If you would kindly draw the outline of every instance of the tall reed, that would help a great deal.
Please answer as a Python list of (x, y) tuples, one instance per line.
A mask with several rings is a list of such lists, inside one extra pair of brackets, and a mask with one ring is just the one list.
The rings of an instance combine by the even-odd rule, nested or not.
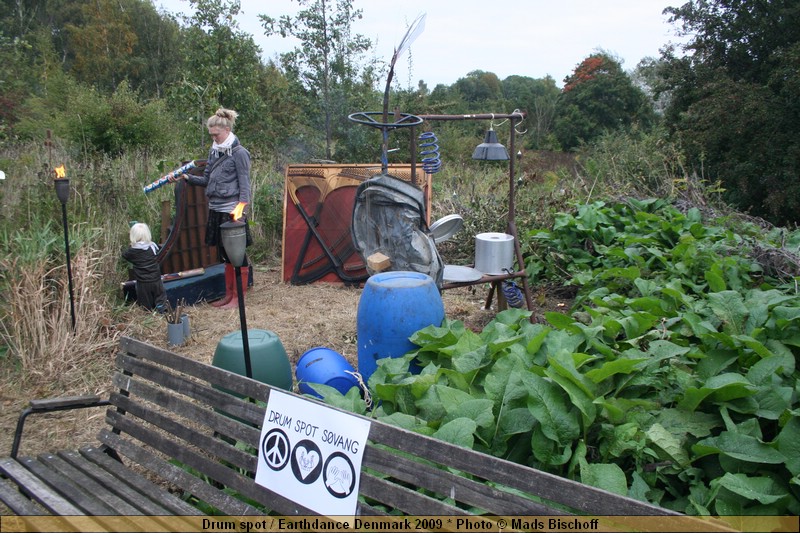
[(111, 319), (112, 307), (103, 285), (107, 266), (103, 250), (97, 246), (99, 232), (80, 225), (71, 229), (78, 237), (71, 241), (71, 265), (76, 329), (72, 329), (72, 316), (63, 238), (59, 238), (60, 228), (49, 222), (29, 228), (21, 228), (13, 232), (3, 231), (0, 244), (6, 252), (0, 260), (0, 288), (3, 304), (0, 308), (0, 341), (8, 347), (7, 356), (14, 361), (22, 381), (49, 388), (74, 387), (76, 380), (87, 379), (92, 374), (87, 371), (103, 363), (102, 358), (109, 357), (118, 335)]

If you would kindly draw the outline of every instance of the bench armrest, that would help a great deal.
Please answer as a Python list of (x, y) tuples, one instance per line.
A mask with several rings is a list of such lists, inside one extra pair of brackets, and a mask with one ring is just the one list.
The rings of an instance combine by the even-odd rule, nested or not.
[(58, 397), (54, 398), (31, 400), (28, 407), (23, 410), (18, 419), (11, 450), (10, 457), (16, 459), (19, 449), (25, 421), (29, 415), (34, 414), (44, 413), (110, 405), (110, 401), (101, 399), (99, 395), (85, 395), (81, 396)]
[(102, 401), (99, 395), (85, 395), (81, 396), (73, 396), (31, 400), (28, 408), (35, 412), (45, 412), (97, 406)]

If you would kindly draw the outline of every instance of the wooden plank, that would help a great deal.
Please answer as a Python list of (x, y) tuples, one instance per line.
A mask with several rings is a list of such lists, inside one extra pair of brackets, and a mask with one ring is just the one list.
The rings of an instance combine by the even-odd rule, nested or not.
[(113, 507), (100, 500), (92, 493), (85, 490), (77, 483), (53, 470), (45, 463), (38, 459), (27, 457), (20, 459), (20, 463), (40, 479), (46, 483), (65, 499), (81, 510), (80, 514), (99, 516), (116, 514)]
[(141, 511), (123, 499), (119, 497), (110, 490), (116, 482), (106, 485), (101, 484), (56, 454), (41, 454), (38, 458), (39, 463), (49, 468), (55, 476), (69, 480), (69, 486), (75, 486), (82, 494), (86, 494), (87, 500), (96, 500), (104, 507), (108, 508), (111, 512), (98, 512), (89, 514), (130, 515), (142, 515)]
[(98, 494), (104, 494), (103, 498), (108, 498), (111, 502), (122, 501), (122, 505), (114, 505), (116, 510), (121, 514), (140, 515), (159, 515), (170, 514), (167, 509), (159, 504), (161, 499), (160, 495), (156, 500), (152, 499), (133, 489), (127, 482), (127, 477), (131, 474), (130, 470), (126, 469), (120, 473), (122, 477), (113, 475), (76, 451), (58, 452), (58, 457), (76, 470), (81, 478), (86, 480), (86, 486), (95, 487)]
[[(122, 478), (113, 476), (78, 452), (77, 451), (58, 453), (58, 459), (73, 469), (75, 473), (73, 479), (81, 479), (85, 487), (96, 489), (97, 496), (115, 509), (115, 514), (129, 516), (148, 516), (165, 530), (172, 531), (176, 530), (176, 524), (175, 519), (164, 519), (160, 517), (171, 514), (160, 502), (173, 496), (163, 488), (150, 483), (148, 493), (155, 497), (149, 497), (132, 489), (126, 479), (134, 473), (129, 470), (121, 471)], [(66, 468), (59, 466), (65, 473), (70, 474)], [(187, 528), (191, 524), (186, 523)]]
[[(140, 494), (144, 499), (155, 501), (163, 511), (152, 514), (169, 514), (190, 516), (204, 514), (198, 509), (171, 493), (158, 487), (148, 480), (111, 457), (100, 447), (84, 447), (79, 452), (82, 456), (107, 472), (113, 477), (121, 480), (136, 493)], [(117, 490), (123, 492), (127, 489), (121, 488)]]
[[(123, 337), (121, 341), (122, 350), (127, 353), (129, 357), (150, 361), (156, 364), (183, 374), (194, 377), (207, 382), (213, 386), (220, 387), (242, 396), (252, 398), (261, 401), (267, 401), (271, 386), (232, 372), (188, 358), (128, 337)], [(125, 363), (118, 358), (118, 366), (123, 369)]]
[(393, 426), (373, 421), (370, 433), (370, 439), (422, 458), (434, 458), (443, 465), (473, 474), (478, 477), (528, 493), (575, 511), (579, 514), (596, 515), (677, 515), (681, 514), (666, 509), (628, 498), (551, 474), (478, 452)]
[[(263, 514), (263, 511), (224, 493), (206, 480), (191, 474), (185, 470), (161, 458), (130, 441), (119, 436), (109, 431), (103, 430), (100, 435), (101, 442), (138, 464), (156, 474), (161, 478), (214, 507), (223, 513), (231, 516)], [(178, 457), (177, 461), (190, 466)]]
[(31, 409), (35, 411), (43, 411), (56, 410), (66, 408), (89, 406), (93, 406), (102, 400), (99, 395), (86, 395), (84, 396), (73, 396), (31, 400), (29, 403)]
[[(204, 454), (211, 455), (247, 471), (254, 472), (256, 468), (257, 457), (231, 445), (219, 438), (215, 438), (213, 428), (206, 434), (191, 429), (182, 423), (146, 407), (140, 403), (130, 401), (123, 397), (118, 397), (114, 402), (126, 409), (127, 415), (125, 419), (132, 423), (131, 416), (137, 417), (167, 432), (173, 441), (181, 446), (202, 449)], [(258, 436), (252, 446), (256, 448)], [(152, 433), (144, 433), (143, 438)], [(148, 444), (155, 444), (148, 441), (144, 441)]]
[(4, 503), (14, 514), (19, 515), (38, 516), (43, 515), (47, 515), (43, 508), (35, 504), (32, 500), (21, 493), (19, 487), (14, 484), (11, 480), (5, 479), (0, 479), (0, 502)]
[[(258, 438), (252, 426), (259, 425), (263, 420), (263, 410), (254, 404), (213, 389), (207, 385), (175, 377), (166, 376), (152, 368), (148, 368), (139, 362), (133, 361), (138, 373), (135, 377), (118, 374), (113, 377), (113, 383), (133, 396), (139, 396), (191, 420), (203, 423), (215, 431), (240, 440), (252, 440)], [(155, 387), (138, 379), (142, 378), (163, 386), (163, 388)], [(249, 425), (231, 418), (231, 416), (247, 421), (258, 420)], [(192, 403), (177, 395), (179, 389), (180, 395), (197, 401)], [(116, 404), (116, 398), (111, 397), (112, 403)], [(223, 413), (231, 415), (226, 417)]]
[(30, 471), (24, 467), (19, 462), (9, 458), (0, 459), (0, 472), (18, 485), (24, 493), (43, 506), (46, 510), (55, 515), (84, 515), (83, 511), (68, 501)]
[[(194, 451), (187, 446), (183, 446), (145, 427), (137, 425), (134, 421), (121, 417), (114, 421), (114, 426), (142, 442), (146, 443), (155, 450), (202, 474), (207, 480), (216, 485), (223, 485), (242, 495), (283, 514), (293, 515), (310, 513), (309, 510), (297, 505), (265, 488), (255, 484), (252, 479), (222, 463), (210, 459), (198, 451)], [(204, 492), (203, 500), (226, 514), (232, 515), (253, 513), (249, 512), (238, 512), (230, 507), (229, 497), (217, 490), (213, 492)], [(194, 494), (198, 487), (191, 488), (182, 484), (186, 482), (186, 478), (178, 477), (173, 480), (179, 486)], [(237, 501), (233, 505), (238, 506), (242, 503)], [(115, 413), (109, 413), (111, 417), (115, 417)], [(212, 486), (207, 483), (205, 489)], [(150, 469), (152, 465), (145, 465)]]
[(468, 512), (426, 495), (413, 489), (404, 487), (372, 475), (365, 474), (362, 470), (359, 494), (367, 498), (371, 498), (388, 507), (388, 511), (400, 511), (405, 514), (424, 516), (445, 516), (468, 515)]
[(439, 495), (496, 515), (562, 515), (566, 513), (522, 495), (500, 490), (491, 485), (463, 477), (433, 465), (429, 459), (416, 458), (371, 445), (364, 452), (364, 466), (403, 482), (431, 491)]
[[(113, 377), (113, 383), (123, 385), (127, 393), (133, 397), (143, 398), (149, 403), (154, 403), (180, 416), (196, 422), (201, 422), (212, 430), (239, 440), (253, 441), (258, 439), (256, 424), (245, 424), (243, 420), (263, 418), (263, 410), (255, 405), (237, 398), (231, 398), (222, 404), (226, 407), (220, 408), (217, 403), (208, 403), (208, 394), (216, 395), (223, 394), (218, 391), (207, 391), (204, 385), (189, 382), (183, 387), (182, 396), (178, 396), (173, 390), (148, 384), (139, 379), (141, 375), (135, 377), (118, 374)], [(116, 406), (118, 397), (112, 396), (111, 400)], [(185, 397), (198, 401), (188, 401)], [(237, 413), (244, 417), (236, 417)]]

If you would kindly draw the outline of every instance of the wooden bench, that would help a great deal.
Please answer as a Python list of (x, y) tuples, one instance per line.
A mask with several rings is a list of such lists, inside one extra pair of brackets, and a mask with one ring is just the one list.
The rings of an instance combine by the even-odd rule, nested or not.
[[(271, 386), (130, 338), (122, 338), (113, 381), (115, 390), (106, 401), (95, 397), (32, 403), (32, 412), (107, 404), (106, 427), (99, 432), (97, 445), (28, 457), (0, 458), (0, 500), (18, 515), (195, 515), (210, 511), (231, 516), (274, 514), (296, 516), (314, 513), (254, 482), (260, 431)], [(357, 515), (401, 514), (417, 516), (490, 515), (676, 515), (667, 510), (372, 420), (368, 445), (364, 451)], [(203, 506), (190, 505), (202, 500)]]

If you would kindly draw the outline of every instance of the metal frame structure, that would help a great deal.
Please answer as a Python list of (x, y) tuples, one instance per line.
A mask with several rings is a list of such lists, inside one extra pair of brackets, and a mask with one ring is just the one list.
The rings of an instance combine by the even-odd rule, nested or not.
[[(418, 115), (424, 121), (494, 120), (499, 119), (506, 119), (510, 121), (508, 214), (507, 223), (507, 233), (513, 236), (515, 256), (517, 262), (518, 270), (514, 272), (502, 275), (483, 275), (479, 280), (466, 282), (454, 282), (446, 283), (442, 286), (442, 290), (485, 283), (490, 283), (491, 287), (486, 301), (485, 308), (490, 308), (494, 293), (497, 293), (499, 310), (505, 308), (505, 299), (501, 285), (504, 280), (516, 278), (521, 278), (527, 309), (533, 311), (532, 299), (518, 236), (515, 218), (516, 160), (516, 125), (525, 118), (525, 114), (519, 111), (515, 111), (509, 114), (488, 113), (457, 115)], [(411, 125), (411, 146), (410, 150), (412, 183), (416, 183), (416, 125)]]

